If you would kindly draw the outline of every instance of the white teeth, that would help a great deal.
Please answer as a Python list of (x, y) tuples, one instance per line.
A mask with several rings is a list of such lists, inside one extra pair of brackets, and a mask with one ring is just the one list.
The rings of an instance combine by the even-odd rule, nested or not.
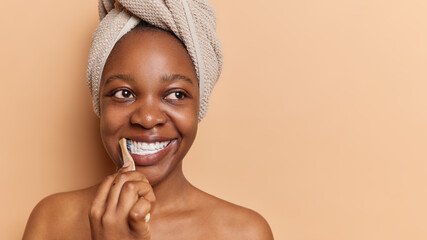
[(142, 142), (138, 142), (131, 140), (130, 139), (129, 150), (132, 151), (130, 152), (135, 154), (142, 155), (153, 154), (158, 152), (164, 149), (171, 141), (156, 142), (152, 143)]

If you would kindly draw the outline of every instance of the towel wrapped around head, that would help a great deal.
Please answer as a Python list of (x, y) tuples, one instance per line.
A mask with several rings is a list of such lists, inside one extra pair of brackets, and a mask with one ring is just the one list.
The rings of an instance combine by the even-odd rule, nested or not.
[(213, 88), (220, 75), (223, 60), (220, 44), (216, 34), (216, 27), (215, 14), (212, 8), (206, 0), (99, 0), (99, 13), (101, 21), (94, 34), (88, 62), (87, 77), (88, 84), (92, 95), (94, 111), (99, 117), (100, 113), (99, 99), (100, 81), (104, 66), (107, 59), (116, 42), (123, 36), (132, 29), (142, 20), (167, 31), (173, 32), (185, 45), (194, 65), (198, 79), (200, 96), (199, 113), (199, 122), (205, 115), (208, 108), (209, 98)]

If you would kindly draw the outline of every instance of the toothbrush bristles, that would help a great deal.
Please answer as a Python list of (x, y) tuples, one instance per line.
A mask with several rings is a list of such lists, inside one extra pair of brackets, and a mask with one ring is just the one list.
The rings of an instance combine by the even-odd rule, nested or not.
[(128, 139), (126, 139), (126, 145), (129, 150), (131, 146), (131, 141)]

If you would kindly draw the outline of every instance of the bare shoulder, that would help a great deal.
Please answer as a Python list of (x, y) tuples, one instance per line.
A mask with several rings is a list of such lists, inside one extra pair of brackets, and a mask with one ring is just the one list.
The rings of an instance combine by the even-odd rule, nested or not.
[(33, 210), (28, 220), (23, 239), (26, 240), (47, 239), (74, 239), (76, 232), (87, 232), (89, 224), (87, 215), (90, 204), (97, 187), (94, 186), (89, 188), (68, 192), (54, 194), (45, 198), (38, 203)]
[(208, 201), (205, 202), (211, 206), (207, 208), (215, 229), (215, 232), (221, 235), (218, 239), (239, 239), (252, 240), (250, 239), (259, 240), (272, 240), (273, 237), (271, 229), (267, 221), (258, 213), (252, 210), (223, 200), (212, 196), (210, 196)]

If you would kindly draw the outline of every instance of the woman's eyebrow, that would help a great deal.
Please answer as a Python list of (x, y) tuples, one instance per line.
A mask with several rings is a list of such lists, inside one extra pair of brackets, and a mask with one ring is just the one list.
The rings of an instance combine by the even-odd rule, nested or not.
[(178, 74), (168, 74), (170, 75), (166, 75), (162, 76), (162, 80), (167, 82), (175, 80), (183, 80), (193, 85), (194, 84), (192, 80), (188, 77), (184, 75)]
[(118, 79), (130, 82), (134, 82), (135, 81), (133, 77), (129, 75), (125, 74), (116, 74), (111, 76), (106, 79), (105, 85), (107, 85), (113, 81)]

